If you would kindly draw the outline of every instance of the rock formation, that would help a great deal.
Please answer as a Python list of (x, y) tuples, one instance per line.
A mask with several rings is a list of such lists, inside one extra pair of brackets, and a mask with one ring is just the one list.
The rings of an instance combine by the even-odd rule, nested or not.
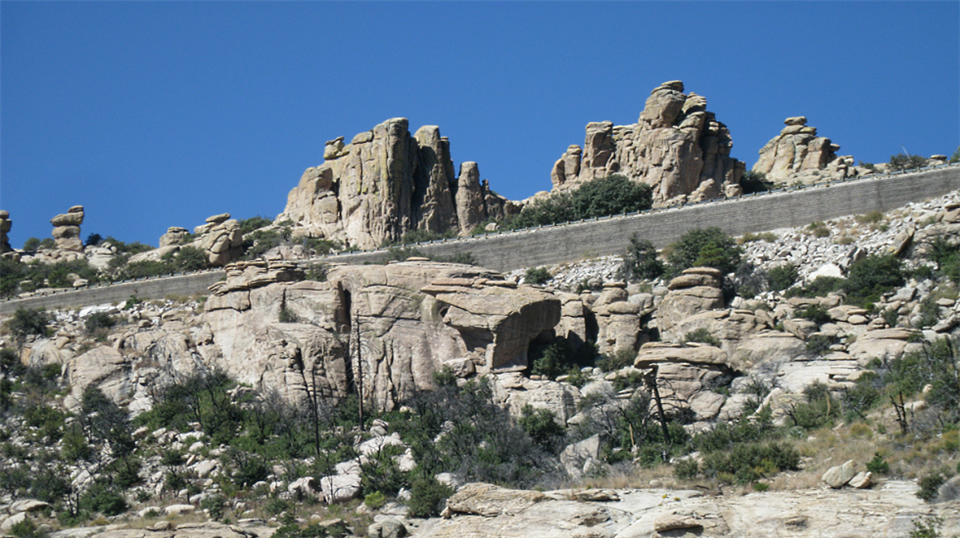
[(716, 121), (714, 113), (706, 111), (706, 99), (694, 93), (684, 94), (682, 81), (671, 81), (663, 84), (652, 91), (636, 125), (615, 126), (610, 122), (595, 122), (587, 124), (584, 148), (572, 144), (554, 166), (551, 175), (554, 189), (571, 188), (583, 182), (613, 174), (619, 174), (650, 185), (653, 190), (654, 205), (658, 206), (740, 194), (739, 180), (745, 168), (745, 164), (730, 157), (732, 142), (727, 126)]
[(159, 238), (159, 248), (176, 245), (179, 245), (184, 237), (186, 237), (189, 233), (187, 229), (180, 227), (174, 226), (168, 228), (167, 232)]
[(480, 180), (476, 163), (462, 163), (459, 177), (455, 175), (447, 137), (441, 137), (437, 126), (423, 126), (411, 136), (406, 118), (394, 118), (378, 125), (372, 130), (357, 135), (345, 146), (342, 137), (326, 143), (323, 165), (306, 169), (297, 187), (290, 192), (284, 212), (277, 217), (276, 222), (288, 220), (303, 228), (306, 235), (338, 240), (360, 248), (378, 247), (385, 242), (399, 240), (404, 233), (414, 230), (441, 234), (452, 230), (465, 234), (486, 217), (512, 213), (518, 209), (513, 203), (494, 193)]
[(9, 218), (9, 212), (5, 210), (0, 210), (0, 254), (12, 251), (13, 250), (9, 242), (8, 234), (12, 227), (12, 222)]
[(83, 248), (83, 243), (80, 237), (80, 226), (83, 222), (84, 214), (83, 206), (78, 205), (70, 208), (66, 214), (62, 214), (55, 216), (50, 222), (54, 227), (52, 234), (56, 241), (57, 248), (61, 250), (78, 252), (82, 252)]
[[(196, 242), (207, 255), (210, 266), (222, 266), (241, 257), (243, 253), (243, 239), (239, 223), (236, 219), (231, 219), (229, 213), (208, 217), (205, 224), (195, 228), (193, 232), (201, 237)], [(163, 237), (167, 237), (171, 233), (168, 229), (168, 234)], [(174, 231), (174, 235), (179, 233)]]
[(759, 158), (752, 171), (765, 174), (766, 179), (775, 183), (790, 184), (797, 182), (809, 184), (827, 180), (839, 180), (851, 175), (856, 175), (860, 172), (853, 167), (853, 158), (849, 156), (839, 157), (835, 154), (841, 147), (831, 142), (829, 138), (817, 137), (817, 129), (807, 125), (807, 118), (803, 116), (789, 117), (784, 121), (786, 125), (778, 136), (769, 141), (759, 152)]

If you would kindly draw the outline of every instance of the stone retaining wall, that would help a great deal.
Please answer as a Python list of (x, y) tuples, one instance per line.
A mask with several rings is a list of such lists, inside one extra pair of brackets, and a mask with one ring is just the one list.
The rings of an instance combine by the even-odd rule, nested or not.
[[(575, 261), (585, 258), (619, 253), (624, 250), (631, 234), (636, 233), (659, 248), (675, 241), (687, 231), (716, 226), (733, 235), (797, 226), (847, 215), (890, 210), (908, 203), (934, 198), (960, 188), (960, 166), (952, 165), (912, 173), (868, 178), (704, 203), (643, 213), (479, 237), (415, 245), (424, 254), (445, 256), (470, 252), (481, 266), (500, 271)], [(123, 283), (0, 302), (0, 314), (11, 314), (17, 307), (58, 308), (126, 301), (131, 295), (149, 299), (175, 295), (186, 296), (207, 292), (207, 287), (220, 279), (225, 273), (220, 270), (193, 274)], [(385, 250), (328, 256), (321, 261), (358, 264), (380, 263), (388, 256)]]

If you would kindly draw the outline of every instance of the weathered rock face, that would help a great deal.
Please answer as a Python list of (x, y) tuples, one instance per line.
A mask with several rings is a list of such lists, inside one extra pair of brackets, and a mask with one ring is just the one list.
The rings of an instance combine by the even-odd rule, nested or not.
[(426, 520), (415, 534), (423, 538), (482, 536), (537, 538), (572, 536), (653, 538), (659, 536), (738, 536), (747, 538), (786, 535), (802, 537), (821, 537), (907, 535), (913, 527), (912, 520), (920, 513), (934, 512), (944, 518), (944, 529), (956, 528), (957, 501), (927, 505), (913, 495), (917, 485), (904, 481), (890, 481), (883, 487), (872, 491), (868, 497), (830, 489), (818, 490), (814, 496), (810, 491), (775, 491), (742, 495), (709, 496), (697, 491), (644, 489), (624, 490), (562, 490), (542, 492), (511, 490), (485, 484), (467, 484), (448, 500), (443, 517)]
[(745, 164), (730, 157), (732, 142), (728, 129), (706, 110), (706, 98), (692, 93), (684, 94), (682, 81), (670, 81), (652, 91), (636, 125), (615, 126), (610, 122), (596, 122), (587, 124), (584, 148), (572, 145), (555, 164), (551, 174), (554, 190), (573, 187), (580, 183), (612, 174), (621, 174), (631, 179), (648, 184), (653, 188), (654, 205), (658, 206), (740, 194), (739, 180), (745, 168)]
[(424, 126), (411, 136), (406, 118), (394, 118), (354, 137), (350, 144), (344, 145), (342, 137), (327, 143), (324, 153), (325, 164), (305, 170), (298, 186), (290, 192), (284, 212), (277, 217), (277, 221), (291, 220), (309, 235), (343, 241), (352, 246), (369, 248), (400, 239), (404, 232), (414, 230), (439, 233), (450, 231), (466, 232), (488, 216), (514, 212), (518, 209), (513, 203), (495, 194), (480, 182), (475, 163), (464, 163), (459, 178), (455, 175), (447, 138), (441, 137), (437, 126)]
[(669, 292), (660, 303), (658, 313), (661, 336), (664, 340), (680, 341), (685, 334), (677, 334), (674, 328), (684, 322), (691, 316), (706, 311), (724, 308), (724, 300), (721, 288), (721, 280), (722, 276), (718, 270), (710, 268), (691, 268), (686, 270), (678, 277), (672, 280), (668, 286)]
[[(206, 252), (209, 264), (213, 266), (222, 266), (241, 257), (243, 253), (242, 249), (243, 239), (239, 223), (236, 219), (231, 219), (229, 213), (208, 217), (205, 224), (195, 228), (194, 233), (201, 236), (196, 242), (202, 250)], [(165, 236), (172, 240), (170, 229)], [(177, 230), (172, 235), (180, 235)]]
[[(534, 287), (516, 284), (491, 271), (464, 265), (409, 261), (382, 266), (337, 266), (330, 271), (327, 282), (307, 281), (294, 263), (255, 261), (228, 264), (226, 279), (210, 287), (213, 294), (203, 305), (203, 312), (181, 312), (142, 322), (118, 336), (114, 347), (97, 347), (78, 357), (38, 347), (31, 362), (63, 362), (77, 398), (89, 386), (100, 386), (106, 394), (138, 411), (149, 408), (150, 389), (198, 370), (219, 368), (238, 381), (259, 389), (276, 390), (286, 399), (297, 401), (310, 391), (322, 397), (335, 400), (354, 392), (361, 379), (365, 397), (376, 405), (391, 408), (414, 391), (433, 387), (433, 372), (448, 364), (461, 376), (490, 372), (503, 366), (525, 368), (530, 341), (558, 325), (561, 301)], [(570, 416), (575, 411), (576, 391), (556, 391), (560, 384), (543, 382), (544, 387), (531, 387), (531, 398)]]
[(841, 147), (832, 143), (830, 139), (823, 137), (817, 137), (817, 128), (806, 125), (808, 119), (803, 116), (787, 118), (784, 122), (786, 126), (779, 135), (770, 140), (759, 152), (759, 159), (751, 170), (765, 174), (766, 179), (778, 183), (792, 183), (798, 181), (807, 184), (827, 180), (837, 180), (845, 178), (853, 164), (853, 157), (838, 157), (836, 153)]
[(82, 224), (84, 216), (83, 206), (78, 205), (70, 208), (66, 214), (61, 214), (54, 217), (50, 222), (54, 226), (52, 235), (56, 241), (57, 249), (78, 252), (83, 252), (83, 244), (80, 238), (80, 225)]
[(2, 254), (13, 250), (9, 242), (8, 235), (12, 227), (12, 222), (9, 218), (9, 212), (5, 210), (0, 210), (0, 254)]

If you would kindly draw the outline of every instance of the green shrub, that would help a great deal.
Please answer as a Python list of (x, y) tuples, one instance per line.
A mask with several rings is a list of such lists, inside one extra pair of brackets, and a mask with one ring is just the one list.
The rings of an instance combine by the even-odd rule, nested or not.
[(688, 268), (698, 266), (714, 267), (725, 274), (735, 271), (740, 262), (743, 248), (736, 244), (735, 240), (717, 227), (712, 228), (691, 230), (682, 236), (668, 256), (670, 275), (676, 275)]
[(291, 310), (284, 305), (280, 310), (278, 316), (278, 321), (281, 323), (295, 323), (299, 322), (299, 317)]
[(631, 237), (624, 256), (621, 270), (625, 278), (629, 280), (651, 280), (660, 277), (664, 271), (664, 265), (658, 258), (657, 251), (653, 244), (649, 241), (641, 239), (635, 232)]
[(855, 216), (856, 221), (861, 224), (874, 224), (878, 223), (883, 220), (884, 216), (883, 212), (877, 211), (872, 211), (865, 214)]
[(596, 347), (591, 345), (583, 345), (577, 346), (566, 340), (559, 340), (540, 350), (534, 350), (531, 354), (531, 374), (540, 375), (553, 379), (568, 372), (575, 367), (591, 366), (596, 356)]
[(750, 443), (733, 446), (730, 450), (713, 452), (704, 457), (703, 472), (709, 475), (718, 477), (722, 475), (731, 476), (736, 483), (745, 484), (773, 475), (781, 471), (799, 469), (800, 455), (793, 447), (785, 444), (773, 443), (766, 444)]
[(862, 306), (866, 306), (878, 301), (884, 293), (903, 285), (904, 277), (901, 260), (894, 255), (869, 255), (850, 266), (847, 279), (843, 287), (847, 294), (847, 301)]
[(26, 518), (14, 524), (10, 528), (10, 534), (17, 538), (41, 538), (47, 535), (29, 518)]
[(322, 526), (318, 523), (314, 523), (302, 528), (292, 523), (283, 525), (277, 529), (272, 536), (272, 538), (340, 538), (348, 534), (345, 526), (342, 522), (326, 526)]
[(772, 190), (774, 183), (766, 179), (766, 175), (762, 172), (756, 172), (752, 170), (748, 170), (741, 176), (740, 184), (744, 194), (750, 194)]
[(364, 499), (364, 505), (373, 510), (379, 510), (386, 502), (386, 496), (382, 492), (376, 491), (366, 495)]
[(411, 489), (411, 497), (408, 503), (408, 517), (426, 518), (438, 516), (443, 508), (446, 499), (453, 494), (453, 489), (440, 483), (433, 476), (418, 476), (412, 480)]
[(809, 320), (821, 325), (830, 322), (832, 319), (828, 311), (828, 309), (820, 305), (809, 305), (805, 307), (798, 309), (794, 312), (795, 317)]
[(80, 505), (84, 508), (92, 512), (98, 512), (108, 517), (116, 516), (126, 511), (128, 505), (123, 495), (112, 485), (102, 478), (94, 481), (93, 485), (80, 497)]
[(809, 224), (807, 228), (814, 237), (820, 238), (829, 237), (830, 235), (830, 229), (824, 222), (820, 221), (816, 221)]
[(18, 342), (23, 343), (28, 336), (47, 336), (49, 332), (48, 326), (49, 322), (47, 315), (43, 309), (33, 309), (21, 307), (14, 312), (13, 318), (8, 322), (8, 327), (11, 333)]
[(305, 271), (305, 276), (306, 280), (321, 282), (326, 281), (329, 268), (326, 264), (317, 263), (315, 264), (310, 264)]
[(117, 320), (110, 315), (104, 312), (96, 312), (89, 315), (85, 321), (85, 329), (88, 334), (94, 334), (100, 329), (104, 329), (108, 330), (112, 328), (117, 324)]
[(909, 538), (941, 538), (941, 532), (943, 520), (940, 516), (929, 516), (922, 519), (918, 517), (912, 521), (914, 528), (909, 534)]
[(694, 479), (700, 473), (699, 463), (695, 460), (691, 458), (677, 461), (674, 465), (673, 469), (673, 473), (676, 478), (682, 480)]
[(223, 518), (226, 499), (221, 493), (203, 498), (200, 503), (201, 509), (205, 510), (214, 521), (221, 521)]
[(609, 372), (616, 371), (628, 366), (633, 366), (637, 355), (635, 351), (627, 349), (622, 349), (608, 355), (601, 355), (596, 362), (596, 366), (604, 372)]
[(798, 281), (799, 277), (799, 271), (796, 265), (790, 263), (771, 268), (767, 273), (769, 288), (772, 291), (782, 291), (790, 287)]
[(238, 221), (241, 234), (246, 235), (254, 231), (272, 224), (271, 220), (258, 215), (247, 219), (242, 219)]
[(949, 478), (946, 474), (939, 470), (930, 472), (918, 480), (919, 488), (915, 495), (929, 504), (937, 500), (939, 487)]
[(875, 475), (885, 475), (889, 473), (890, 468), (889, 464), (879, 452), (875, 452), (873, 457), (866, 465), (866, 470)]
[(40, 249), (41, 242), (39, 238), (33, 237), (29, 237), (23, 244), (22, 250), (26, 252), (33, 253)]
[(901, 153), (891, 156), (888, 167), (890, 171), (901, 171), (915, 169), (924, 167), (926, 164), (926, 160), (924, 157), (917, 155), (912, 155)]
[(806, 401), (793, 406), (786, 411), (789, 418), (793, 421), (794, 425), (807, 430), (811, 430), (830, 425), (840, 416), (841, 406), (830, 394), (826, 385), (817, 381), (803, 389), (803, 394)]
[(684, 343), (702, 343), (718, 347), (722, 346), (720, 340), (713, 336), (707, 328), (700, 328), (685, 334), (684, 339)]
[(525, 283), (537, 285), (542, 285), (552, 279), (552, 276), (546, 268), (541, 267), (539, 268), (530, 268), (525, 272), (524, 281)]
[(555, 451), (561, 444), (562, 439), (566, 432), (566, 427), (558, 423), (553, 412), (547, 409), (538, 409), (534, 410), (531, 405), (525, 405), (522, 409), (522, 415), (519, 420), (519, 424), (527, 433), (536, 444), (549, 451)]

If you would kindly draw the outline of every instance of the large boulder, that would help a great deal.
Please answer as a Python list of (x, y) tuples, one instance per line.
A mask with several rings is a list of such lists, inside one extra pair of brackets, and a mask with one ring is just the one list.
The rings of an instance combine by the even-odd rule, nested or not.
[(660, 303), (658, 313), (658, 321), (662, 339), (676, 341), (682, 340), (684, 334), (679, 334), (675, 329), (691, 316), (704, 312), (724, 308), (724, 299), (720, 284), (721, 275), (718, 270), (710, 268), (690, 268), (674, 279), (668, 285), (669, 291)]
[(682, 81), (669, 81), (652, 90), (636, 125), (615, 126), (610, 122), (595, 122), (587, 124), (584, 147), (570, 146), (553, 167), (551, 178), (555, 189), (573, 188), (583, 182), (617, 173), (652, 186), (655, 206), (740, 194), (739, 180), (745, 169), (745, 164), (730, 157), (732, 143), (729, 131), (725, 125), (716, 121), (714, 114), (706, 111), (706, 98), (692, 93), (685, 95)]

